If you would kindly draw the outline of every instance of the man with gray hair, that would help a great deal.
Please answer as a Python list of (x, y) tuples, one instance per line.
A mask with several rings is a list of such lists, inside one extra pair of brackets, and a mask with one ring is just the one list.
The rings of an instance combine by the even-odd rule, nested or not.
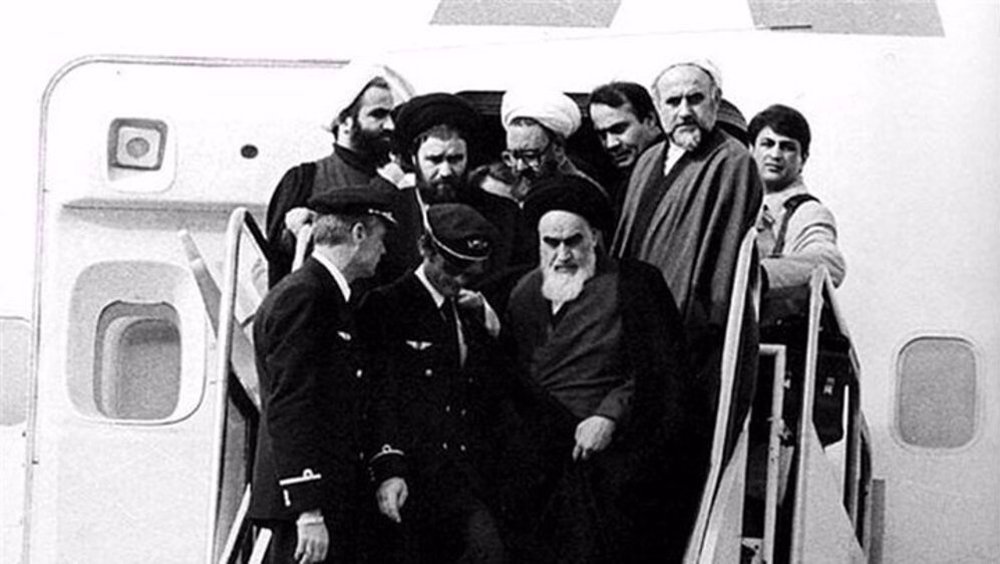
[[(756, 166), (746, 146), (716, 125), (722, 97), (721, 77), (716, 67), (707, 60), (684, 61), (667, 67), (653, 80), (652, 94), (667, 139), (647, 150), (640, 158), (632, 174), (614, 239), (613, 254), (649, 262), (660, 269), (678, 304), (692, 353), (694, 376), (714, 399), (718, 392), (723, 342), (739, 247), (744, 236), (755, 223), (763, 193)], [(744, 326), (740, 365), (751, 373), (741, 373), (737, 401), (737, 424), (752, 392), (756, 361), (757, 329), (748, 308)]]
[(389, 158), (390, 143), (394, 125), (390, 113), (394, 107), (412, 97), (412, 87), (395, 71), (383, 65), (353, 64), (340, 71), (343, 75), (331, 97), (334, 116), (326, 125), (334, 135), (333, 153), (319, 161), (303, 163), (287, 171), (276, 188), (269, 203), (266, 219), (266, 230), (272, 253), (269, 261), (268, 284), (271, 288), (291, 270), (297, 233), (303, 225), (311, 222), (315, 215), (305, 207), (309, 198), (320, 193), (319, 187), (326, 189), (367, 185), (381, 169), (395, 169)]

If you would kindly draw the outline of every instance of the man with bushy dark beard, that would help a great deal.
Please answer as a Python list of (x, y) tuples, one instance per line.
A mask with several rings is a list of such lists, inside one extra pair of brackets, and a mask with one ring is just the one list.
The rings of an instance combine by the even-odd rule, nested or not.
[(480, 126), (480, 118), (474, 107), (458, 96), (447, 93), (432, 93), (414, 97), (394, 111), (394, 150), (403, 169), (412, 174), (413, 181), (398, 183), (394, 211), (400, 224), (387, 244), (388, 253), (385, 259), (386, 268), (395, 272), (394, 278), (376, 280), (381, 284), (387, 284), (421, 263), (418, 242), (424, 230), (423, 211), (432, 204), (465, 202), (466, 186), (470, 152), (475, 142), (475, 133)]
[[(717, 398), (720, 385), (722, 349), (739, 248), (746, 233), (755, 224), (763, 192), (757, 168), (746, 146), (717, 125), (722, 97), (722, 83), (719, 71), (709, 60), (683, 61), (666, 67), (653, 82), (652, 95), (667, 139), (649, 148), (640, 157), (632, 173), (614, 240), (613, 255), (646, 261), (659, 269), (676, 300), (692, 355), (692, 378), (705, 388), (710, 398)], [(757, 325), (748, 306), (743, 323), (734, 417), (726, 443), (728, 454), (748, 407), (756, 376), (757, 352)]]
[(601, 233), (613, 219), (606, 197), (588, 180), (571, 174), (537, 184), (525, 201), (525, 211), (538, 227), (540, 265), (521, 279), (510, 295), (503, 338), (518, 366), (520, 392), (515, 403), (518, 422), (505, 452), (506, 483), (501, 488), (501, 502), (512, 555), (517, 562), (666, 562), (680, 560), (695, 516), (698, 497), (706, 469), (707, 443), (696, 431), (703, 428), (704, 398), (689, 384), (682, 324), (671, 295), (659, 272), (650, 265), (629, 259), (615, 261), (604, 251)]
[(305, 206), (310, 197), (327, 191), (368, 185), (378, 173), (394, 176), (398, 167), (389, 160), (389, 148), (393, 129), (392, 108), (412, 97), (412, 87), (392, 69), (379, 65), (352, 64), (339, 72), (338, 89), (332, 93), (331, 106), (335, 113), (332, 120), (324, 124), (334, 135), (333, 153), (319, 161), (303, 163), (287, 170), (270, 199), (266, 217), (266, 232), (271, 252), (268, 271), (268, 286), (272, 287), (292, 269), (298, 233), (306, 224), (311, 225), (317, 214)]

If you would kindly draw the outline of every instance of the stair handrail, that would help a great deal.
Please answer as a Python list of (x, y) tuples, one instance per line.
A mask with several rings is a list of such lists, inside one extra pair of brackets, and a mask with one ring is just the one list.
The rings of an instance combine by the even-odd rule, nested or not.
[[(213, 435), (211, 478), (213, 486), (208, 510), (209, 522), (208, 542), (206, 546), (207, 562), (214, 562), (219, 541), (218, 526), (223, 488), (226, 447), (226, 429), (229, 394), (229, 381), (233, 348), (233, 331), (238, 328), (235, 316), (240, 250), (244, 230), (250, 234), (252, 243), (263, 257), (270, 258), (270, 250), (262, 232), (253, 217), (245, 207), (237, 207), (230, 215), (227, 226), (225, 240), (226, 248), (218, 320), (216, 373), (214, 382), (217, 386)], [(219, 562), (230, 562), (238, 542), (238, 538), (245, 525), (246, 512), (238, 511), (220, 555)], [(244, 502), (249, 500), (250, 489), (248, 485), (244, 493)], [(258, 408), (260, 404), (254, 403), (254, 407)]]
[(759, 301), (756, 284), (751, 288), (751, 276), (757, 233), (756, 228), (751, 227), (742, 240), (737, 260), (728, 312), (721, 363), (719, 391), (709, 464), (709, 473), (704, 486), (694, 527), (690, 536), (684, 558), (685, 564), (693, 564), (698, 562), (704, 543), (710, 517), (723, 471), (724, 454), (726, 439), (730, 425), (731, 408), (738, 365), (744, 313), (747, 302), (748, 288), (754, 291), (751, 307), (756, 308)]
[(843, 503), (852, 527), (857, 535), (862, 522), (859, 513), (859, 484), (862, 447), (870, 443), (867, 424), (861, 411), (860, 380), (860, 365), (844, 317), (835, 296), (833, 283), (825, 266), (820, 265), (814, 269), (810, 279), (805, 364), (805, 368), (801, 393), (801, 408), (796, 440), (797, 462), (793, 516), (793, 531), (791, 553), (793, 562), (801, 562), (804, 556), (804, 537), (807, 501), (806, 495), (808, 483), (807, 472), (810, 449), (807, 447), (813, 423), (813, 408), (819, 353), (819, 335), (824, 304), (829, 305), (829, 310), (836, 325), (834, 329), (844, 336), (850, 344), (848, 351), (851, 370), (847, 380), (848, 406)]

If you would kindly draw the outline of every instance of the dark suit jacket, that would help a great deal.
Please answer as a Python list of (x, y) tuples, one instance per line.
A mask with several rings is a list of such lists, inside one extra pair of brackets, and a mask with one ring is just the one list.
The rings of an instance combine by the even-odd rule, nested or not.
[(478, 320), (471, 313), (460, 312), (468, 353), (464, 366), (459, 367), (451, 342), (452, 335), (444, 318), (421, 281), (411, 272), (390, 285), (373, 290), (366, 297), (359, 311), (359, 326), (366, 341), (377, 347), (368, 443), (372, 477), (377, 485), (391, 476), (401, 476), (421, 488), (441, 495), (468, 487), (478, 492), (482, 486), (482, 472), (488, 468), (494, 451), (492, 432), (494, 397), (501, 392), (496, 345)]
[(293, 519), (302, 511), (321, 508), (325, 516), (350, 511), (352, 498), (359, 491), (361, 446), (359, 439), (363, 399), (363, 350), (356, 337), (350, 309), (334, 279), (327, 269), (314, 258), (309, 258), (300, 269), (287, 276), (268, 293), (258, 310), (254, 326), (256, 358), (261, 389), (262, 409), (256, 452), (250, 516), (259, 519)]

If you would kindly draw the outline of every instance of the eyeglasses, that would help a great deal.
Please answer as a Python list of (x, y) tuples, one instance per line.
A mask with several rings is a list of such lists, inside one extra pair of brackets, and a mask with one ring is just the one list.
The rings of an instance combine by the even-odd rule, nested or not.
[(519, 161), (530, 167), (539, 167), (545, 154), (552, 145), (552, 141), (548, 140), (546, 144), (541, 149), (513, 150), (505, 150), (501, 155), (503, 160), (507, 165), (512, 167)]

